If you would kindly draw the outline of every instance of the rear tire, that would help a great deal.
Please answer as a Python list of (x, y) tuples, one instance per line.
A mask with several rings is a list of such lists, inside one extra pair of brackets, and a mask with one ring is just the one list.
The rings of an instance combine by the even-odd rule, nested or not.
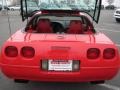
[(120, 19), (116, 18), (116, 21), (119, 22), (120, 22)]
[(14, 82), (17, 83), (28, 83), (30, 81), (28, 80), (17, 79), (14, 79)]
[(12, 9), (11, 7), (11, 11), (14, 11), (13, 7)]
[(91, 81), (91, 84), (95, 84), (93, 85), (98, 84), (104, 84), (106, 82), (103, 80), (99, 81)]

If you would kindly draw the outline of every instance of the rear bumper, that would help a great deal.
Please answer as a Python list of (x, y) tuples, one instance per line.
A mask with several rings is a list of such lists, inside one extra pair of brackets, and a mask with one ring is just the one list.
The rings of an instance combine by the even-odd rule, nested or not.
[(116, 18), (120, 19), (120, 14), (114, 14), (114, 18)]
[(1, 69), (4, 74), (8, 77), (14, 79), (22, 79), (36, 81), (45, 81), (50, 82), (48, 81), (53, 82), (87, 82), (91, 81), (104, 80), (109, 80), (113, 78), (117, 73), (119, 69), (120, 68), (114, 67), (81, 67), (79, 72), (49, 72), (40, 70), (40, 67), (34, 66), (13, 66), (9, 65), (1, 64)]

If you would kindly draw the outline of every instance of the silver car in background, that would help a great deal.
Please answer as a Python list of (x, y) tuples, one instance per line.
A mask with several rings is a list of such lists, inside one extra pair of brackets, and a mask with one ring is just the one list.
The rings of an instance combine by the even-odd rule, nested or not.
[(114, 14), (114, 18), (115, 18), (117, 22), (120, 22), (120, 8), (119, 8), (115, 10)]
[(10, 6), (9, 9), (13, 11), (16, 10), (20, 10), (20, 5), (15, 5), (17, 6)]

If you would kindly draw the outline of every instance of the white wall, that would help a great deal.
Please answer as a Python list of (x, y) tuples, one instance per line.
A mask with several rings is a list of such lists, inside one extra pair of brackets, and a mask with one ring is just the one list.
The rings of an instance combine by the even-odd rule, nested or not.
[(115, 0), (114, 3), (114, 4), (116, 7), (120, 7), (120, 0)]
[[(5, 6), (7, 2), (7, 5), (12, 5), (12, 1), (14, 0), (5, 0), (7, 1), (3, 0)], [(0, 4), (2, 5), (2, 0), (0, 0)]]
[[(120, 0), (114, 0), (113, 5), (117, 6), (115, 7), (120, 7)], [(102, 4), (106, 6), (109, 4), (105, 1), (107, 0), (102, 0)]]

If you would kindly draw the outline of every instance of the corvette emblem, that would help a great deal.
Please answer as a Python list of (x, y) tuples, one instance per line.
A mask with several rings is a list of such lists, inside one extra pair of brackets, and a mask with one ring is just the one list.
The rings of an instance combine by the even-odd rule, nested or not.
[(62, 35), (57, 36), (58, 39), (62, 39), (66, 38)]

